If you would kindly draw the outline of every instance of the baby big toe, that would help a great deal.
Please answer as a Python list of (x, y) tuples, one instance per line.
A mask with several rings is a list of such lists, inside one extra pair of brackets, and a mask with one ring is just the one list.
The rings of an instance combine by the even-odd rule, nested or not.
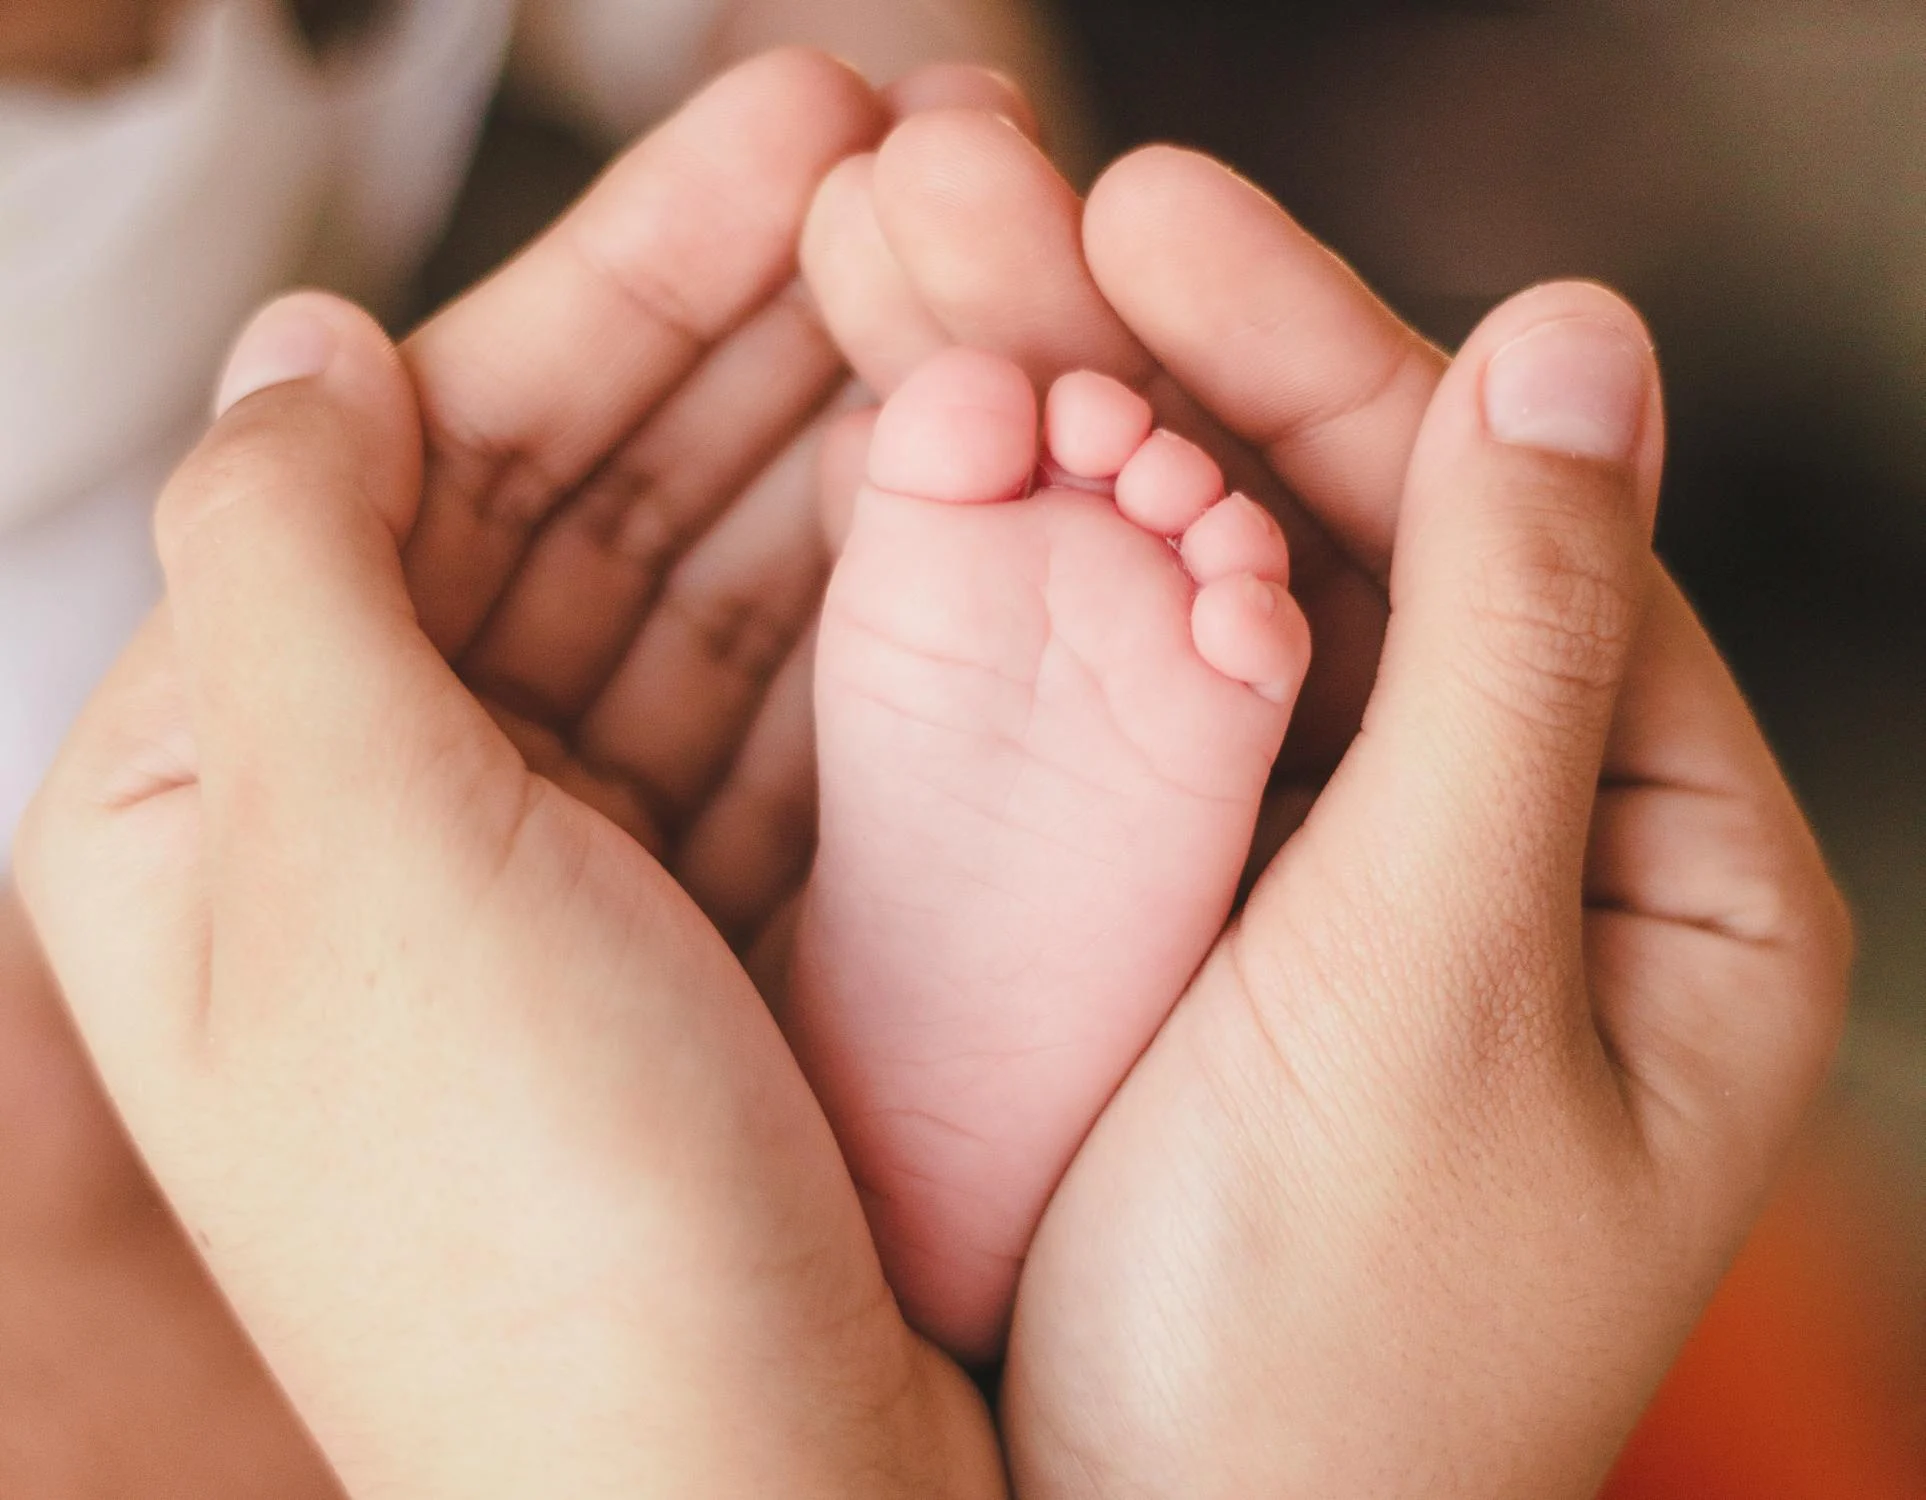
[(1192, 608), (1192, 636), (1200, 658), (1222, 675), (1250, 686), (1263, 697), (1285, 706), (1293, 702), (1308, 666), (1310, 653), (1309, 628), (1298, 605), (1283, 584), (1246, 573), (1216, 579), (1200, 588)]
[(1114, 479), (1152, 431), (1153, 413), (1147, 400), (1118, 381), (1092, 371), (1075, 371), (1056, 380), (1045, 402), (1045, 438), (1049, 464), (1058, 477), (1072, 481), (1108, 481)]
[(868, 471), (871, 486), (893, 493), (952, 503), (985, 503), (1013, 499), (1025, 494), (1035, 470), (1037, 451), (1037, 404), (1031, 382), (1016, 365), (993, 354), (953, 347), (932, 357), (910, 375), (881, 409), (870, 444)]
[(1166, 430), (1152, 433), (1135, 451), (1116, 478), (1115, 499), (1121, 513), (1138, 526), (1161, 536), (1183, 535), (1223, 494), (1223, 478), (1220, 466), (1197, 446)]

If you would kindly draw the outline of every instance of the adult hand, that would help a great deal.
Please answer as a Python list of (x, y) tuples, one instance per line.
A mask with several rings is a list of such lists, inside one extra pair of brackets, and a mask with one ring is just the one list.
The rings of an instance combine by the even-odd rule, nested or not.
[[(771, 673), (807, 622), (821, 568), (802, 453), (782, 454), (840, 378), (826, 341), (786, 288), (800, 212), (820, 172), (899, 107), (958, 100), (997, 106), (1008, 90), (980, 73), (936, 69), (878, 101), (845, 72), (804, 53), (762, 59), (720, 82), (613, 171), (574, 213), (499, 277), (442, 315), (409, 345), (408, 360), (430, 417), (425, 510), (408, 537), (408, 568), (425, 624), (488, 693), (495, 716), (555, 781), (680, 858), (691, 882), (743, 937), (780, 898), (781, 877), (746, 862), (764, 849), (799, 880), (808, 846), (789, 811), (810, 803), (807, 717), (805, 692), (762, 702)], [(663, 817), (660, 791), (636, 792), (630, 761), (663, 767), (677, 817)], [(76, 847), (57, 787), (38, 847)], [(100, 840), (141, 837), (125, 822), (93, 830)], [(612, 768), (584, 746), (596, 734), (620, 763)], [(719, 879), (704, 883), (702, 849), (716, 850)], [(779, 593), (777, 625), (760, 612)], [(747, 670), (712, 671), (717, 656)], [(633, 740), (607, 729), (626, 721)]]
[[(1844, 997), (1847, 921), (1811, 838), (1718, 655), (1648, 550), (1663, 445), (1655, 371), (1637, 318), (1596, 287), (1548, 287), (1496, 312), (1451, 369), (1269, 203), (1212, 163), (1161, 149), (1125, 161), (1096, 188), (1086, 215), (1021, 141), (954, 115), (910, 122), (873, 159), (840, 167), (817, 202), (808, 254), (830, 317), (879, 385), (949, 338), (1016, 353), (1042, 378), (1081, 363), (1134, 379), (1180, 424), (1192, 397), (1262, 456), (1295, 543), (1294, 574), (1323, 658), (1284, 759), (1274, 834), (1292, 833), (1224, 941), (1087, 1141), (1035, 1241), (1019, 1301), (1003, 1407), (1015, 1481), (1023, 1494), (1589, 1494), (1745, 1230), (1829, 1055)], [(819, 269), (868, 252), (878, 295)], [(1021, 225), (986, 256), (966, 225)]]
[(728, 73), (614, 167), (586, 198), (509, 267), (411, 336), (402, 349), (421, 396), (428, 460), (423, 514), (407, 545), (408, 576), (426, 628), (540, 771), (603, 812), (657, 854), (740, 952), (752, 951), (801, 885), (811, 858), (815, 811), (808, 633), (827, 572), (817, 501), (818, 419), (848, 378), (842, 356), (793, 278), (799, 229), (817, 183), (836, 161), (872, 142), (893, 118), (932, 108), (995, 112), (1035, 131), (1034, 115), (1006, 81), (975, 67), (923, 68), (878, 95), (818, 54), (770, 53)]
[(244, 337), (229, 373), (230, 410), (167, 488), (159, 525), (170, 596), (89, 710), (22, 834), (21, 884), (106, 1082), (177, 1209), (352, 1494), (996, 1493), (1002, 1481), (984, 1412), (964, 1377), (907, 1332), (888, 1294), (834, 1142), (757, 993), (714, 929), (635, 840), (530, 768), (419, 628), (399, 556), (420, 492), (418, 432), (402, 367), (373, 324), (343, 305), (308, 294), (273, 306)]

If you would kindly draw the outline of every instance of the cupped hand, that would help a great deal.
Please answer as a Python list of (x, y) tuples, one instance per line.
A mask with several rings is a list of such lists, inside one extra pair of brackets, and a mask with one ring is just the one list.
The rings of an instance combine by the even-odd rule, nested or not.
[(756, 991), (711, 924), (631, 835), (533, 770), (421, 631), (401, 561), (420, 490), (419, 437), (402, 367), (371, 322), (341, 304), (307, 294), (270, 307), (242, 340), (229, 375), (230, 410), (167, 488), (159, 525), (170, 596), (95, 701), (30, 817), (19, 852), (22, 887), (104, 1079), (171, 1200), (352, 1494), (996, 1493), (996, 1455), (974, 1389), (902, 1326), (832, 1138)]
[(853, 74), (813, 53), (768, 54), (725, 75), (613, 167), (579, 204), (502, 272), (416, 332), (402, 348), (420, 395), (427, 442), (423, 514), (407, 545), (408, 576), (426, 628), (537, 770), (609, 817), (658, 855), (740, 952), (751, 951), (803, 882), (813, 845), (815, 799), (808, 634), (828, 570), (816, 489), (824, 417), (849, 377), (842, 357), (795, 277), (799, 230), (818, 182), (840, 158), (871, 144), (893, 118), (934, 107), (994, 111), (1036, 128), (1026, 102), (999, 76), (961, 64), (923, 68), (877, 96)]
[(1002, 1407), (1015, 1482), (1024, 1495), (1588, 1495), (1741, 1238), (1828, 1059), (1844, 996), (1847, 923), (1809, 832), (1717, 654), (1649, 550), (1663, 440), (1656, 371), (1637, 317), (1596, 287), (1547, 287), (1496, 312), (1451, 368), (1256, 191), (1199, 157), (1156, 149), (1116, 166), (1083, 207), (1023, 143), (990, 122), (953, 115), (921, 118), (831, 176), (813, 212), (805, 256), (830, 321), (879, 387), (951, 339), (1015, 354), (1039, 377), (1092, 365), (1145, 387), (1168, 420), (1269, 471), (1320, 659), (1280, 766), (1271, 858), (1245, 910), (1086, 1142), (1034, 1243), (1019, 1301)]
[[(901, 1330), (822, 1122), (723, 943), (636, 839), (680, 857), (689, 882), (743, 940), (781, 897), (756, 852), (807, 861), (788, 809), (808, 803), (807, 722), (764, 693), (807, 623), (822, 565), (806, 471), (807, 424), (841, 374), (788, 282), (797, 224), (817, 176), (886, 119), (889, 106), (825, 60), (790, 52), (738, 69), (614, 169), (579, 209), (506, 271), (423, 330), (404, 356), (428, 418), (425, 479), (407, 383), (368, 327), (329, 303), (300, 306), (329, 329), (326, 373), (309, 370), (315, 343), (272, 321), (255, 331), (253, 380), (307, 374), (238, 405), (171, 490), (164, 529), (177, 612), (150, 625), (78, 735), (21, 849), (47, 942), (118, 1101), (214, 1265), (350, 1483), (465, 1492), (602, 1491), (679, 1472), (723, 1493), (779, 1471), (786, 1485), (848, 1494), (842, 1462), (862, 1450), (864, 1483), (977, 1494), (1001, 1484), (974, 1392)], [(978, 75), (930, 79), (940, 98), (998, 92)], [(721, 850), (706, 886), (690, 850)]]

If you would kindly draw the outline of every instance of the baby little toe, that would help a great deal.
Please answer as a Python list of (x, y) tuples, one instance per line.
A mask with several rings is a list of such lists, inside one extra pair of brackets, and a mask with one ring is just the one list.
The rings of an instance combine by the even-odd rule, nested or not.
[(1270, 701), (1287, 705), (1294, 701), (1310, 661), (1309, 629), (1301, 610), (1284, 585), (1246, 573), (1210, 581), (1199, 590), (1192, 610), (1192, 635), (1201, 658), (1222, 675), (1247, 684)]

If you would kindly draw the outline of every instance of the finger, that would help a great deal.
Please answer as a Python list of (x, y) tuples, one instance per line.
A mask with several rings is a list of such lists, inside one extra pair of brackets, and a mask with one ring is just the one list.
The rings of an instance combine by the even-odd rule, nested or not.
[(827, 326), (859, 377), (875, 391), (890, 392), (924, 361), (948, 345), (951, 339), (939, 320), (926, 307), (898, 261), (875, 214), (873, 155), (860, 155), (841, 162), (825, 179), (807, 217), (800, 252), (805, 279)]
[(429, 636), (451, 655), (467, 647), (519, 563), (534, 529), (684, 378), (710, 346), (744, 322), (791, 279), (799, 230), (818, 182), (834, 163), (874, 141), (885, 119), (882, 104), (854, 72), (818, 54), (792, 50), (763, 55), (726, 74), (616, 164), (577, 207), (511, 265), (414, 335), (406, 350), (422, 394), (430, 475), (423, 513), (408, 550), (409, 570)]
[(1463, 859), (1465, 850), (1487, 850), (1510, 886), (1532, 886), (1531, 897), (1578, 891), (1587, 826), (1625, 666), (1657, 573), (1648, 547), (1664, 450), (1657, 377), (1648, 336), (1634, 311), (1600, 287), (1568, 283), (1541, 288), (1500, 307), (1473, 336), (1441, 386), (1414, 451), (1402, 507), (1391, 587), (1392, 613), (1368, 735), (1355, 759), (1357, 778), (1429, 795), (1433, 805), (1412, 839), (1413, 859)]
[[(873, 177), (878, 219), (919, 303), (941, 324), (946, 338), (1014, 358), (1041, 385), (1069, 370), (1092, 369), (1129, 383), (1149, 396), (1162, 424), (1198, 442), (1220, 461), (1231, 484), (1260, 500), (1280, 518), (1290, 543), (1296, 592), (1318, 646), (1282, 758), (1286, 767), (1328, 769), (1354, 732), (1371, 676), (1385, 609), (1381, 586), (1343, 555), (1258, 457), (1164, 373), (1116, 312), (1085, 261), (1084, 207), (1046, 158), (1016, 132), (985, 116), (934, 111), (901, 125), (881, 148)], [(1318, 288), (1324, 297), (1367, 297), (1354, 282)], [(1349, 350), (1328, 350), (1323, 357), (1342, 374)], [(1423, 410), (1421, 402), (1408, 415), (1403, 452)], [(1181, 300), (1165, 313), (1180, 322), (1188, 315)], [(1189, 295), (1181, 281), (1165, 278), (1175, 296)], [(1289, 343), (1296, 333), (1280, 329), (1277, 340)]]
[[(1518, 972), (1528, 954), (1498, 950), (1547, 911), (1578, 911), (1587, 829), (1620, 684), (1657, 570), (1648, 548), (1664, 442), (1650, 342), (1634, 312), (1602, 288), (1565, 284), (1538, 289), (1498, 309), (1472, 337), (1440, 387), (1414, 450), (1399, 517), (1389, 631), (1363, 734), (1357, 739), (1304, 833), (1314, 858), (1318, 826), (1342, 826), (1353, 848), (1325, 852), (1344, 869), (1370, 869), (1395, 889), (1427, 892), (1422, 941), (1463, 941), (1459, 964), (1479, 971), (1473, 984), (1512, 1048), (1521, 1037), (1504, 995), (1538, 1007), (1532, 1020), (1571, 1032), (1570, 1002), (1583, 1002), (1576, 952), (1552, 956), (1559, 973)], [(1293, 854), (1291, 849), (1253, 894), (1244, 931), (1257, 943), (1280, 941)]]
[(717, 348), (630, 441), (590, 476), (567, 506), (544, 527), (462, 665), (464, 675), (490, 695), (546, 722), (571, 722), (582, 713), (613, 671), (675, 563), (828, 400), (842, 378), (843, 362), (799, 297), (783, 295)]
[(817, 509), (817, 436), (811, 433), (788, 449), (729, 513), (674, 570), (644, 628), (578, 727), (578, 748), (592, 764), (629, 776), (671, 836), (682, 832), (695, 808), (726, 772), (772, 680), (814, 614), (828, 566)]
[(923, 303), (953, 341), (1004, 355), (1023, 367), (1041, 388), (1062, 372), (1092, 368), (1143, 389), (1154, 371), (1150, 359), (1110, 309), (1085, 267), (1079, 227), (1083, 205), (1036, 145), (1004, 120), (974, 110), (932, 110), (899, 124), (878, 152), (874, 172), (876, 211), (883, 233)]
[[(223, 385), (225, 412), (170, 482), (158, 503), (157, 534), (198, 758), (211, 848), (218, 852), (231, 819), (251, 849), (275, 848), (273, 825), (283, 802), (299, 810), (297, 824), (313, 826), (313, 808), (336, 803), (378, 823), (394, 814), (411, 749), (400, 729), (436, 712), (479, 713), (417, 626), (398, 553), (419, 496), (419, 430), (406, 377), (389, 341), (364, 313), (321, 294), (298, 294), (268, 307), (239, 339)], [(330, 833), (345, 838), (362, 829), (331, 825)]]
[(1032, 140), (1041, 140), (1041, 122), (1033, 105), (1011, 77), (998, 71), (969, 63), (936, 63), (914, 70), (883, 89), (883, 98), (897, 121), (925, 111), (940, 109), (969, 109), (999, 116)]
[(1355, 561), (1381, 579), (1387, 574), (1400, 492), (1415, 435), (1444, 367), (1444, 357), (1394, 317), (1339, 260), (1292, 222), (1277, 205), (1221, 165), (1190, 152), (1155, 146), (1123, 159), (1092, 188), (1081, 239), (1095, 284), (1162, 365), (1237, 435), (1258, 448), (1299, 499)]
[[(933, 111), (899, 125), (880, 149), (871, 178), (876, 218), (916, 302), (941, 326), (943, 340), (1000, 354), (1024, 367), (1040, 390), (1068, 371), (1094, 369), (1148, 395), (1161, 423), (1201, 444), (1222, 462), (1230, 483), (1260, 498), (1281, 518), (1293, 547), (1302, 597), (1308, 609), (1340, 559), (1252, 453), (1171, 381), (1117, 315), (1086, 267), (1081, 225), (1083, 206), (1070, 186), (1036, 147), (1000, 121), (971, 111)], [(886, 394), (897, 382), (876, 385)]]
[[(1851, 922), (1811, 832), (1731, 676), (1677, 587), (1663, 578), (1639, 639), (1606, 754), (1603, 785), (1586, 858), (1585, 885), (1591, 955), (1607, 977), (1594, 987), (1601, 1028), (1629, 1074), (1666, 1107), (1654, 1117), (1653, 1139), (1678, 1139), (1696, 1151), (1711, 1130), (1726, 1135), (1732, 1150), (1770, 1164), (1824, 1077), (1843, 1022), (1852, 945)], [(1677, 954), (1672, 985), (1614, 981), (1620, 942), (1669, 943)], [(1710, 986), (1685, 983), (1692, 974), (1716, 976)]]
[(816, 773), (813, 722), (814, 632), (797, 644), (776, 677), (735, 761), (684, 841), (672, 872), (739, 953), (765, 927), (780, 907), (801, 888), (813, 857), (816, 821)]

